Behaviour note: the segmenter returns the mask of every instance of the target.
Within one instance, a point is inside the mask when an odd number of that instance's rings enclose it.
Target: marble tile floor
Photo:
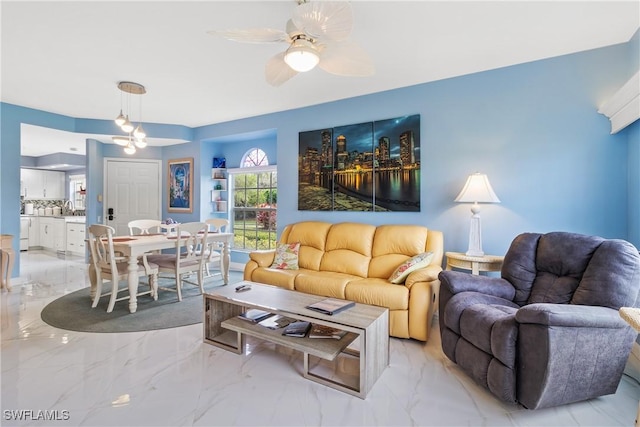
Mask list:
[[[241,356],[202,343],[202,324],[149,332],[113,334],[80,333],[52,328],[40,319],[40,312],[51,300],[88,285],[87,270],[84,259],[76,257],[63,259],[37,251],[30,251],[21,255],[21,278],[13,280],[14,290],[1,295],[1,426],[633,426],[638,406],[640,387],[636,380],[625,375],[616,394],[570,405],[534,411],[500,402],[472,382],[442,355],[436,322],[429,343],[391,338],[390,364],[364,401],[302,378],[302,356],[298,353],[255,340],[249,342],[249,354]],[[44,413],[39,410],[58,420],[42,420]]]

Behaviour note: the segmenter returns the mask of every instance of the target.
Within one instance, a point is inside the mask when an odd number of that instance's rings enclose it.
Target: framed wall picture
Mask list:
[[[183,213],[193,213],[193,158],[184,158],[182,159],[173,159],[168,161],[168,212]]]
[[[420,181],[421,177],[420,142],[420,114],[301,132],[299,136],[298,179],[298,210],[329,211],[420,212]]]

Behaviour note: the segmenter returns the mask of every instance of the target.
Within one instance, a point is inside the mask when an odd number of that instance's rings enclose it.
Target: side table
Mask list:
[[[477,275],[482,271],[488,272],[495,271],[500,271],[501,269],[504,258],[503,256],[488,255],[480,256],[469,256],[464,253],[456,252],[446,252],[445,254],[447,259],[446,270],[452,270],[452,268],[464,269],[465,270],[470,270],[472,275]]]
[[[12,275],[13,266],[15,258],[15,253],[13,249],[13,235],[1,234],[0,237],[0,289],[4,289],[11,290],[10,280]]]
[[[633,307],[621,307],[619,310],[620,317],[628,323],[632,327],[638,332],[640,332],[640,309]],[[640,402],[638,408],[634,426],[639,427],[640,425]]]

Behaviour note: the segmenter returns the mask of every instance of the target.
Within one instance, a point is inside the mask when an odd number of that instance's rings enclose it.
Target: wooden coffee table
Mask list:
[[[324,297],[251,282],[241,282],[233,285],[216,288],[214,292],[204,293],[204,342],[240,354],[244,354],[245,346],[245,336],[251,336],[303,352],[304,364],[303,376],[308,379],[364,399],[388,364],[389,358],[389,313],[387,308],[356,303],[354,307],[333,315],[325,315],[305,308],[305,306],[326,299]],[[340,339],[318,339],[289,337],[282,335],[282,329],[274,330],[237,318],[238,315],[251,308],[263,310],[304,321],[334,327],[349,332]],[[310,368],[310,356],[336,362],[337,357],[342,355],[359,358],[359,376],[357,384],[347,384],[322,375]],[[244,292],[236,292],[235,287],[241,284],[251,284],[252,289]],[[358,345],[357,349],[352,348],[351,344]]]

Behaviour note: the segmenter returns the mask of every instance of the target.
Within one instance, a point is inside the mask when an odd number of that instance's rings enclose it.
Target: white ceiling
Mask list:
[[[94,1],[11,1],[1,0],[1,100],[5,102],[57,113],[77,118],[112,119],[119,113],[121,98],[116,82],[126,80],[144,84],[148,93],[142,97],[143,121],[183,125],[194,127],[322,103],[625,42],[629,40],[640,25],[640,4],[638,0],[616,1],[352,1],[355,24],[351,39],[359,44],[372,56],[376,69],[375,76],[360,78],[332,76],[319,69],[299,75],[278,88],[269,86],[264,80],[264,65],[270,57],[286,48],[283,44],[241,44],[207,34],[211,30],[265,27],[283,29],[296,5],[296,1]],[[23,141],[24,153],[66,152],[73,134],[62,135],[62,140],[36,137],[43,132],[31,132]],[[132,117],[137,118],[138,108],[134,102]]]

